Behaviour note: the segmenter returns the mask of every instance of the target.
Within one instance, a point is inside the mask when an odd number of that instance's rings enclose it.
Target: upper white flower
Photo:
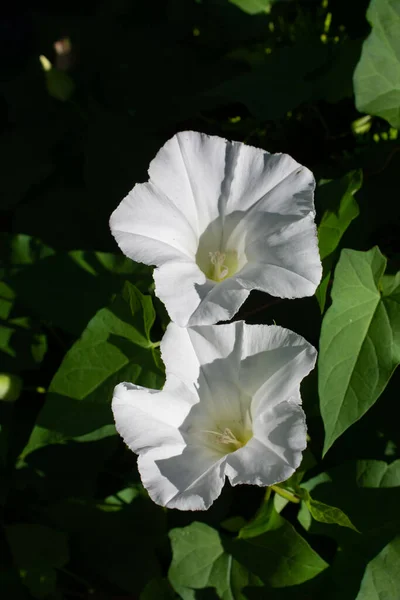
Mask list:
[[[111,230],[123,252],[134,260],[159,267],[154,272],[157,296],[164,302],[171,319],[181,326],[211,324],[232,318],[254,288],[282,298],[293,298],[313,295],[319,283],[322,274],[317,241],[313,195],[315,183],[312,173],[286,154],[272,154],[243,144],[195,132],[179,132],[163,146],[149,166],[149,182],[136,185],[110,217]]]
[[[288,479],[300,464],[302,453],[306,446],[306,431],[305,416],[300,404],[300,382],[315,365],[316,350],[301,337],[290,331],[277,326],[251,325],[240,321],[226,325],[181,328],[173,323],[169,325],[161,345],[167,376],[163,391],[147,389],[128,383],[121,383],[115,388],[112,406],[117,429],[131,450],[139,454],[138,465],[143,484],[155,502],[164,506],[186,510],[206,510],[219,495],[227,475],[232,485],[251,484],[266,486]]]

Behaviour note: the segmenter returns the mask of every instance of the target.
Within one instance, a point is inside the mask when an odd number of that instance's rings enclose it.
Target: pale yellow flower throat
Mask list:
[[[205,430],[204,433],[208,433],[215,436],[215,441],[222,444],[229,445],[233,445],[237,449],[241,448],[246,442],[243,442],[237,439],[237,438],[231,430],[231,429],[227,427],[222,431],[215,431]]]

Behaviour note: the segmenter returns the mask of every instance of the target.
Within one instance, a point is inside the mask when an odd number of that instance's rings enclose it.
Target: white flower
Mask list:
[[[316,349],[295,333],[277,326],[251,325],[239,321],[226,325],[196,327],[184,329],[171,322],[162,341],[161,348],[167,376],[163,391],[147,389],[128,383],[121,383],[115,388],[112,406],[117,429],[130,449],[139,454],[138,465],[143,484],[155,502],[164,506],[186,510],[206,510],[221,493],[226,475],[232,485],[245,484],[267,486],[288,479],[300,464],[302,453],[306,446],[306,431],[305,416],[300,404],[300,382],[315,365]]]
[[[134,260],[159,267],[154,272],[157,296],[163,301],[172,320],[182,326],[211,324],[232,318],[254,288],[285,299],[313,295],[322,275],[314,219],[313,194],[315,183],[312,173],[286,154],[272,154],[241,143],[190,131],[177,134],[162,147],[149,167],[149,182],[136,185],[110,217],[111,230],[123,252]]]

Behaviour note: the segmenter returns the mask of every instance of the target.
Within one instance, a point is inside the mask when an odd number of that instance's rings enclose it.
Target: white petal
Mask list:
[[[200,366],[212,363],[218,360],[229,358],[228,360],[221,362],[221,370],[220,378],[224,378],[229,381],[237,376],[241,355],[243,327],[247,327],[242,321],[225,325],[181,328],[174,323],[169,324],[161,343],[161,350],[162,358],[166,368],[167,379],[171,373],[189,386],[196,383],[199,377]]]
[[[138,461],[138,466],[143,484],[153,501],[169,508],[177,508],[181,510],[206,510],[220,494],[225,480],[225,457],[221,458],[209,449],[199,446],[186,446],[180,456],[170,456],[171,451],[167,448],[156,449],[141,455]]]
[[[112,403],[112,408],[117,430],[131,450],[137,453],[162,444],[182,448],[184,441],[178,429],[185,419],[193,403],[192,396],[188,390],[186,394],[171,394],[167,392],[147,389],[127,383],[122,383],[115,387]]]
[[[261,486],[268,486],[288,479],[300,465],[303,451],[306,447],[306,428],[304,411],[297,404],[289,402],[282,403],[263,413],[253,422],[253,431],[254,437],[242,448],[227,457],[226,473],[232,485],[243,484],[253,484]]]
[[[212,365],[219,380],[236,383],[247,395],[253,396],[259,391],[260,401],[278,403],[291,397],[296,397],[301,380],[313,369],[317,355],[316,349],[303,338],[291,331],[278,326],[256,325],[249,325],[240,320],[233,323],[214,326],[203,326],[184,328],[178,327],[175,323],[170,323],[161,344],[162,357],[166,367],[167,377],[171,373],[190,387],[197,381],[205,365]],[[255,412],[258,399],[252,404]]]
[[[227,321],[231,320],[250,294],[250,290],[243,287],[241,283],[233,277],[227,279],[216,285],[214,285],[205,298],[201,302],[196,310],[191,316],[188,322],[189,326],[204,325],[210,325],[222,321]]]
[[[149,172],[150,180],[163,190],[170,199],[185,216],[187,220],[195,226],[199,235],[203,232],[207,225],[219,216],[219,211],[223,190],[223,184],[226,172],[232,171],[229,159],[229,150],[230,144],[222,138],[192,131],[185,131],[177,134],[162,147],[150,165]]]
[[[237,148],[235,164],[235,172],[231,187],[226,209],[226,214],[247,211],[255,208],[272,214],[305,216],[310,210],[314,210],[313,193],[315,182],[312,173],[287,154],[271,154],[263,150],[242,144],[236,144]]]
[[[259,214],[259,227],[265,221],[266,225],[264,233],[259,237],[249,229],[245,252],[248,262],[236,277],[239,284],[248,289],[258,289],[274,296],[286,298],[293,298],[313,295],[321,279],[322,269],[319,254],[314,216],[312,213],[304,218],[285,225],[281,229],[269,234],[267,229],[268,215]]]
[[[295,333],[279,326],[245,325],[244,330],[242,355],[239,378],[240,384],[247,394],[253,397],[252,408],[253,415],[285,400],[293,399],[300,402],[299,388],[301,381],[314,368],[317,356],[317,350],[303,338]]]
[[[230,320],[249,295],[249,290],[245,289],[232,278],[217,284],[207,279],[195,262],[170,262],[162,265],[154,271],[155,289],[156,294],[164,303],[172,320],[182,327],[199,324],[204,325],[213,324],[219,321]]]
[[[197,249],[198,239],[193,227],[181,212],[165,194],[152,183],[137,184],[111,215],[110,222],[111,230],[122,251],[130,258],[136,261],[158,266],[170,260],[189,260],[194,261]]]

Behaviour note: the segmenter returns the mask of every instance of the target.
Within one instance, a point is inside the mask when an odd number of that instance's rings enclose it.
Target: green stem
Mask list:
[[[267,504],[271,495],[271,487],[267,487],[264,497],[263,502],[263,504]]]
[[[291,502],[296,504],[300,503],[301,499],[297,496],[286,490],[276,485],[273,485],[269,487],[276,493]]]

